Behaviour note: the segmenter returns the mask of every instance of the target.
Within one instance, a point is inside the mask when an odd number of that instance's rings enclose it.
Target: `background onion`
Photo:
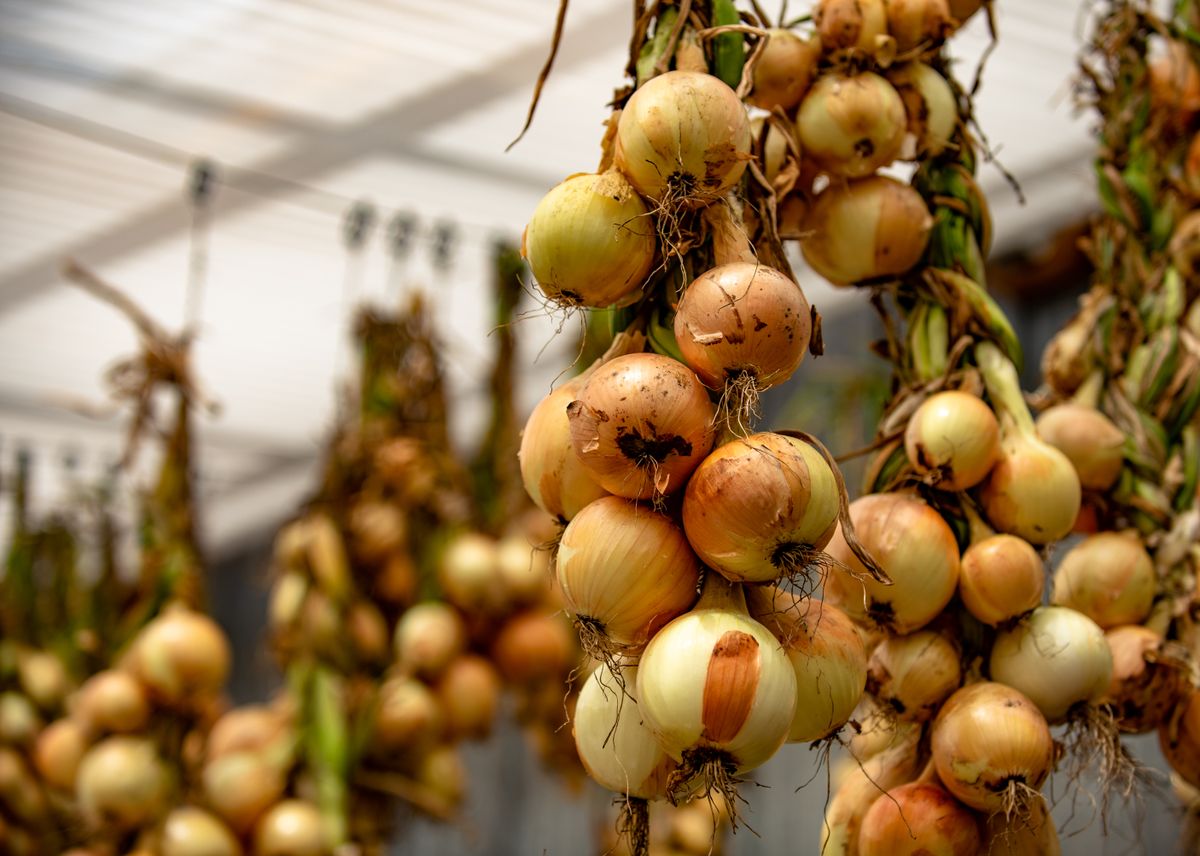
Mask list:
[[[98,828],[108,826],[126,830],[144,824],[159,816],[167,800],[168,772],[152,741],[146,738],[121,735],[107,738],[91,748],[80,761],[76,781],[76,794],[80,810],[89,823]]]
[[[466,631],[459,613],[452,607],[442,602],[428,601],[414,606],[403,614],[397,624],[394,636],[395,649],[398,663],[401,668],[422,677],[432,679],[437,677],[464,649],[466,642]]]
[[[1157,577],[1152,559],[1135,533],[1102,532],[1089,536],[1065,554],[1054,574],[1051,602],[1057,605],[1069,607],[1087,616],[1103,628],[1139,623],[1149,615],[1157,585]]]
[[[208,616],[188,609],[172,608],[155,618],[142,629],[134,643],[132,659],[134,672],[156,698],[170,704],[195,704],[197,700],[216,693],[223,687],[230,671],[231,653],[229,643],[220,627]]]
[[[241,856],[242,848],[237,839],[224,823],[208,811],[192,806],[183,806],[174,809],[167,816],[163,824],[161,844],[161,856]]]
[[[1039,436],[1065,454],[1076,470],[1082,487],[1097,490],[1106,490],[1116,482],[1124,463],[1124,448],[1125,436],[1116,425],[1097,409],[1078,403],[1066,402],[1047,409],[1037,418],[1036,425]]]
[[[256,826],[254,837],[254,853],[258,856],[325,856],[331,852],[320,813],[314,804],[300,800],[285,800],[272,807]]]

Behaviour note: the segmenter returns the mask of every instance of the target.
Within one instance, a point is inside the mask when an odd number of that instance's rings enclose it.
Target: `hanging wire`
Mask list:
[[[193,164],[188,183],[188,195],[192,216],[189,241],[189,259],[187,289],[185,300],[184,329],[185,333],[198,331],[202,307],[203,294],[207,279],[211,205],[215,190],[216,166],[210,159],[199,159]]]
[[[411,256],[417,235],[418,219],[412,212],[397,212],[388,225],[387,243],[390,260],[385,298],[389,304],[403,295],[402,280],[404,271]]]
[[[356,200],[347,210],[341,222],[341,236],[345,254],[345,263],[339,320],[340,340],[343,344],[338,347],[335,357],[335,378],[340,378],[350,357],[349,351],[353,340],[352,315],[361,287],[364,276],[365,249],[373,226],[377,218],[377,212],[373,205],[363,200]]]

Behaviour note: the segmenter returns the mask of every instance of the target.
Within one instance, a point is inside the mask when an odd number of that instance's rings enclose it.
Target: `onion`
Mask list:
[[[394,637],[397,661],[401,668],[428,680],[435,678],[465,649],[466,631],[461,617],[453,607],[441,602],[429,601],[415,605],[403,614],[397,624]]]
[[[932,484],[942,489],[958,491],[973,487],[984,479],[999,457],[999,428],[995,415],[981,399],[967,392],[954,390],[937,393],[925,399],[910,418],[905,431],[905,449],[911,466],[921,475],[932,473]]]
[[[913,62],[899,66],[888,73],[888,79],[896,89],[905,107],[909,139],[901,155],[906,159],[918,160],[936,156],[945,150],[953,136],[959,120],[957,99],[945,78],[925,63]],[[934,0],[943,4],[945,0]]]
[[[150,707],[144,686],[131,674],[113,669],[97,672],[80,687],[74,702],[73,714],[90,734],[98,734],[107,732],[128,733],[138,732],[145,728],[150,719]]]
[[[616,497],[606,497],[592,503],[577,515],[566,528],[560,541],[555,571],[569,613],[573,615],[588,653],[616,648],[638,651],[662,626],[689,608],[695,600],[701,570],[683,532],[669,517]]]
[[[644,722],[636,700],[628,696],[628,689],[636,685],[637,666],[620,665],[621,684],[617,682],[607,669],[595,669],[585,682],[580,692],[573,720],[573,733],[580,760],[590,776],[603,787],[631,798],[651,800],[665,796],[668,777],[678,765],[659,745],[650,729]]]
[[[908,720],[898,719],[892,710],[886,708],[871,695],[867,694],[861,697],[852,718],[860,725],[850,737],[847,747],[852,761],[863,762],[886,750],[896,747],[910,740],[915,741],[922,731],[923,724]]]
[[[42,727],[42,721],[32,701],[19,692],[10,691],[0,693],[0,744],[27,747],[31,745]]]
[[[1159,728],[1159,740],[1162,751],[1169,764],[1185,781],[1195,787],[1200,788],[1200,690],[1192,689],[1183,702],[1176,706],[1169,720]]]
[[[991,652],[989,667],[992,678],[1018,690],[1034,702],[1048,721],[1054,723],[1062,721],[1076,704],[1098,702],[1108,689],[1112,673],[1112,657],[1102,630],[1089,618],[1075,610],[1060,606],[1044,606],[1036,609],[1014,627],[998,634]]]
[[[953,22],[947,0],[885,0],[889,33],[895,39],[897,52],[904,53],[919,50],[924,51],[939,46],[953,29]]]
[[[467,531],[456,534],[444,548],[438,564],[438,579],[445,598],[468,614],[498,614],[504,612],[508,605],[505,588],[499,577],[497,544],[494,539],[481,533]]]
[[[1122,624],[1137,624],[1149,615],[1155,594],[1157,579],[1153,561],[1135,532],[1104,532],[1089,536],[1064,555],[1055,573],[1051,602],[1080,612],[1105,629]]]
[[[882,40],[887,39],[887,16],[884,0],[821,0],[815,11],[815,17],[820,46],[830,52],[843,49],[856,50],[870,55],[875,53]]]
[[[891,163],[899,153],[907,126],[904,104],[898,92],[886,79],[872,72],[862,72],[851,76],[828,71],[816,80],[801,102],[796,120],[799,141],[806,156],[810,156],[821,167],[834,175],[855,178],[871,175],[876,170]]]
[[[410,506],[428,502],[436,489],[439,478],[438,469],[431,458],[430,451],[426,443],[414,437],[406,436],[396,436],[381,441],[374,452],[372,471],[389,490],[397,501]]]
[[[218,692],[225,683],[230,670],[231,654],[229,643],[222,629],[208,616],[184,608],[171,608],[145,626],[133,643],[133,670],[155,698],[164,703],[175,705],[194,705],[199,701]]]
[[[1186,127],[1194,115],[1200,111],[1200,72],[1190,57],[1188,46],[1181,41],[1169,40],[1166,52],[1150,63],[1148,76],[1152,103],[1171,126]]]
[[[797,105],[817,73],[817,68],[821,47],[815,38],[804,39],[788,29],[773,28],[766,33],[767,42],[754,67],[752,89],[746,100],[749,104],[770,111],[777,107],[788,110]]]
[[[370,591],[376,600],[392,606],[411,604],[416,596],[419,581],[416,567],[412,557],[406,552],[391,555],[371,581]]]
[[[695,279],[685,290],[676,310],[674,333],[684,362],[712,389],[725,390],[727,396],[736,395],[736,391],[749,385],[753,394],[788,380],[804,358],[811,335],[811,310],[800,287],[788,277],[773,268],[750,262],[736,262],[715,267]],[[737,404],[731,403],[729,409],[734,412]]]
[[[487,660],[476,655],[467,654],[456,659],[444,673],[436,688],[437,695],[446,719],[448,733],[453,737],[478,739],[486,737],[490,732],[499,707],[502,686],[500,676],[495,667]]]
[[[309,569],[318,589],[330,598],[339,601],[348,596],[353,584],[350,562],[341,530],[328,512],[318,511],[309,514],[305,519],[308,531],[307,556]]]
[[[962,556],[959,581],[959,595],[966,609],[981,622],[992,626],[996,626],[1025,614],[1042,603],[1045,580],[1045,569],[1040,556],[1026,541],[1013,535],[998,534],[973,542]]]
[[[948,8],[953,19],[957,22],[958,26],[962,25],[984,5],[984,0],[948,0]]]
[[[423,683],[415,678],[399,676],[384,681],[379,687],[372,730],[371,748],[384,754],[395,754],[426,748],[440,738],[445,726],[445,712],[432,691]]]
[[[825,583],[825,597],[857,620],[865,620],[896,633],[909,633],[925,625],[940,613],[954,595],[959,575],[959,558],[957,542],[950,528],[938,513],[915,496],[889,493],[864,496],[850,504],[850,516],[856,534],[869,554],[883,567],[893,584],[887,585],[871,579],[862,563],[849,548],[839,530],[826,548],[836,562]]]
[[[112,827],[127,829],[146,824],[160,813],[167,798],[168,772],[152,741],[142,737],[114,736],[105,739],[90,749],[80,761],[76,778],[76,794],[82,815],[96,828]]]
[[[1107,630],[1106,637],[1113,659],[1112,678],[1103,702],[1111,709],[1121,730],[1130,733],[1145,733],[1157,728],[1166,721],[1188,689],[1186,654],[1171,652],[1172,643],[1167,643],[1156,631],[1137,625],[1127,625]]]
[[[549,549],[532,546],[525,535],[513,533],[502,538],[497,546],[497,563],[500,579],[509,602],[524,605],[535,603],[545,598],[549,594],[551,574]]]
[[[575,644],[569,627],[560,615],[540,610],[531,610],[511,617],[498,632],[492,647],[493,659],[507,682],[520,686],[529,686],[547,682],[560,682],[573,666],[577,657]]]
[[[746,597],[751,616],[768,628],[782,644],[795,673],[797,684],[797,702],[787,742],[812,742],[835,734],[850,718],[862,694],[866,681],[866,654],[858,631],[848,617],[837,607],[807,598],[799,598],[776,587],[755,587],[747,587]]]
[[[933,220],[921,195],[909,186],[887,176],[874,176],[849,183],[833,182],[818,194],[804,221],[805,236],[800,242],[804,258],[814,270],[834,285],[843,285],[903,274],[917,264],[925,253]]]
[[[829,542],[840,509],[840,492],[835,475],[822,455],[806,441],[774,433],[760,433],[728,442],[711,453],[691,477],[684,496],[682,516],[689,543],[704,562],[735,582],[763,582],[805,574],[821,562],[821,549]]]
[[[684,794],[692,783],[699,781],[707,793],[716,790],[732,805],[735,798],[736,777],[768,760],[787,738],[797,701],[795,673],[785,653],[769,630],[748,616],[740,589],[716,574],[707,574],[701,599],[692,611],[674,620],[655,635],[641,656],[637,676],[638,709],[666,752],[682,764],[669,783],[670,795]]]
[[[298,571],[286,571],[274,581],[269,596],[268,609],[268,625],[273,634],[279,635],[285,634],[294,629],[300,620],[310,586],[305,574]]]
[[[79,765],[88,747],[87,735],[79,724],[71,719],[60,719],[50,724],[38,735],[32,754],[33,765],[44,782],[52,788],[68,792],[74,790]]]
[[[917,746],[920,728],[908,732],[892,746],[874,755],[860,764],[853,764],[827,806],[821,832],[820,856],[857,856],[860,852],[860,831],[865,816],[871,807],[886,791],[911,781],[917,773]]]
[[[931,743],[933,758],[939,778],[952,795],[973,808],[990,812],[1012,808],[1014,802],[1029,803],[1031,790],[1036,792],[1050,773],[1055,758],[1055,748],[1046,720],[1032,701],[1013,688],[999,683],[981,682],[958,689],[946,702],[933,725]]]
[[[237,751],[208,762],[202,770],[201,781],[207,805],[225,821],[237,834],[244,834],[264,812],[281,798],[287,784],[285,775],[276,761],[260,751]]]
[[[447,810],[452,810],[465,798],[467,787],[467,772],[460,755],[454,746],[440,744],[424,754],[419,762],[416,774],[418,783],[442,803]]]
[[[883,796],[875,800],[863,819],[859,836],[858,853],[862,856],[974,856],[982,852],[979,825],[975,816],[942,787],[934,783],[914,782],[891,789]]]
[[[1080,484],[1074,468],[1064,454],[1038,437],[1031,417],[1022,397],[1015,367],[991,342],[983,342],[976,346],[975,354],[993,406],[1000,418],[1001,457],[984,484],[981,499],[989,521],[1001,531],[1017,535],[1037,546],[1059,540],[1071,531],[1081,504]]]
[[[286,713],[278,709],[264,705],[250,705],[230,710],[217,720],[208,733],[205,754],[209,761],[239,751],[260,751],[276,745],[289,743],[293,737],[290,719]]]
[[[614,169],[601,174],[576,174],[556,186],[539,202],[524,232],[521,251],[545,296],[559,305],[599,307],[627,303],[639,296],[654,259],[656,239],[652,221],[645,206],[626,177]]]
[[[17,658],[17,675],[22,691],[42,710],[49,713],[57,711],[72,688],[72,682],[61,659],[53,653],[34,649],[20,652]]]
[[[408,522],[403,510],[392,502],[379,499],[359,499],[353,503],[347,516],[347,526],[350,546],[357,560],[363,564],[372,565],[381,564],[392,554],[404,549],[408,539]]]
[[[164,822],[160,847],[162,856],[241,856],[242,848],[235,836],[223,822],[209,812],[192,806],[185,806],[172,810]]]
[[[1124,464],[1124,448],[1125,436],[1117,426],[1096,408],[1068,401],[1047,409],[1037,418],[1036,429],[1041,438],[1065,454],[1075,468],[1082,487],[1097,490],[1106,490],[1114,485]]]
[[[692,371],[676,360],[650,352],[620,356],[604,364],[590,377],[578,400],[568,405],[572,447],[592,476],[609,492],[631,499],[645,499],[677,491],[711,448],[714,441],[714,411],[704,388]]]
[[[762,140],[761,151],[759,158],[764,177],[773,185],[787,164],[788,158],[791,153],[788,138],[775,122],[770,122],[758,117],[751,121],[752,137],[755,141]],[[765,138],[763,134],[763,126],[765,122],[766,126]]]
[[[991,813],[984,820],[983,844],[979,852],[993,856],[1061,856],[1061,847],[1053,820],[1043,800],[1033,800],[1028,803],[1022,816],[1012,818],[1002,811]]]
[[[672,202],[700,206],[720,197],[740,179],[750,157],[750,131],[746,111],[736,93],[719,79],[699,71],[671,71],[645,81],[629,99],[619,117],[614,157],[615,162],[641,194],[669,206]]]
[[[962,682],[960,654],[956,646],[942,634],[926,630],[907,635],[887,638],[874,649],[868,662],[867,691],[881,703],[890,707],[899,717],[921,721],[932,718],[941,704]]]
[[[391,644],[389,627],[380,610],[371,600],[357,598],[346,608],[345,627],[346,640],[356,663],[363,664],[380,664],[389,659]]]
[[[285,800],[274,806],[257,824],[254,834],[254,856],[325,856],[332,852],[326,838],[326,833],[319,809],[310,802],[298,800]]]

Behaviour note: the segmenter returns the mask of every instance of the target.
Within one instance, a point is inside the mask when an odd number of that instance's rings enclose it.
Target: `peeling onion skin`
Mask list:
[[[796,121],[799,140],[806,157],[810,157],[821,167],[834,175],[849,178],[862,178],[893,162],[900,152],[907,126],[904,104],[898,92],[886,79],[872,72],[864,72],[851,76],[829,71],[817,79],[801,102]]]
[[[981,837],[977,817],[941,786],[935,783],[913,782],[892,789],[875,801],[863,819],[858,841],[858,856],[975,856],[986,851],[981,850]]]
[[[809,573],[836,527],[839,510],[839,492],[833,472],[819,453],[804,441],[768,431],[729,441],[710,454],[692,476],[685,491],[682,514],[684,529],[692,546],[703,561],[734,582],[767,582]]]
[[[715,411],[705,388],[687,366],[671,358],[648,352],[618,357],[598,368],[590,377],[577,400],[568,405],[572,447],[581,462],[599,484],[613,494],[630,499],[648,499],[679,490],[712,447],[715,437]]]
[[[1138,624],[1149,615],[1157,586],[1157,577],[1153,560],[1134,533],[1102,532],[1087,537],[1063,556],[1054,575],[1051,602],[1056,605],[1069,607],[1087,616],[1103,629],[1125,624]]]
[[[574,174],[552,189],[538,204],[522,237],[522,255],[527,259],[537,283],[547,298],[559,305],[601,307],[625,303],[638,296],[653,263],[657,240],[647,208],[625,176],[615,170],[602,174]]]
[[[713,268],[696,278],[683,293],[676,312],[674,330],[679,349],[686,363],[710,389],[722,389],[727,381],[745,372],[752,376],[761,391],[788,380],[803,360],[808,348],[812,327],[810,307],[800,287],[784,274],[770,267],[749,262],[734,262]]]

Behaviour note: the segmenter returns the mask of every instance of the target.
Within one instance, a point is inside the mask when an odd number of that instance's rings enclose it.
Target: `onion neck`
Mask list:
[[[977,544],[988,538],[993,537],[996,533],[982,518],[968,502],[964,502],[962,506],[969,525],[970,539],[970,545]]]
[[[717,266],[739,262],[757,263],[758,260],[748,236],[740,211],[740,203],[731,195],[710,205],[704,209],[704,216],[709,225],[712,237],[714,261]]]
[[[1102,371],[1097,369],[1092,371],[1084,382],[1070,399],[1071,403],[1092,409],[1098,409],[1100,398],[1104,385],[1104,375]]]
[[[975,348],[975,358],[987,389],[989,398],[999,418],[1001,433],[1006,439],[1029,439],[1036,438],[1034,422],[1022,395],[1018,376],[1014,365],[994,343],[981,341]]]
[[[731,612],[743,615],[749,615],[744,591],[741,585],[731,582],[718,572],[710,568],[705,570],[703,586],[700,597],[693,609],[698,610],[704,609]]]

